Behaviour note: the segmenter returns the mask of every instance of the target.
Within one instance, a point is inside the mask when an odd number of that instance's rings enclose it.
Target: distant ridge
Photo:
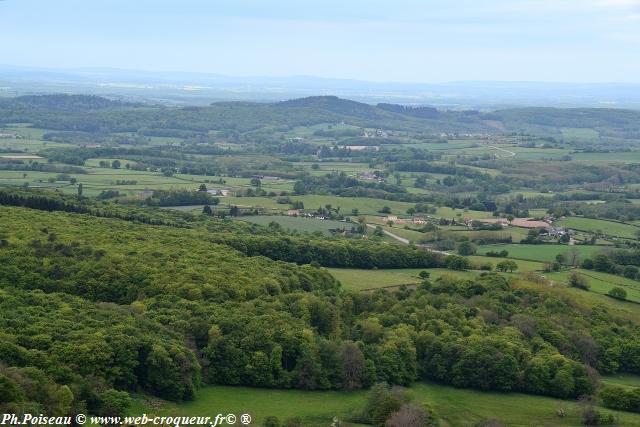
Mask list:
[[[629,108],[640,109],[640,83],[583,83],[500,81],[469,81],[434,83],[380,82],[306,76],[274,77],[256,76],[227,76],[210,73],[167,72],[109,69],[46,69],[0,65],[0,97],[30,94],[61,93],[78,93],[93,94],[130,100],[177,105],[207,105],[219,101],[246,101],[273,102],[319,95],[331,95],[371,104],[398,104],[416,106],[429,106],[448,109],[470,109],[491,110],[524,106]]]
[[[335,113],[356,117],[370,119],[374,119],[380,117],[380,111],[375,107],[371,105],[351,100],[340,98],[336,96],[313,96],[303,98],[293,99],[277,103],[276,106],[282,108],[310,108],[329,111]]]

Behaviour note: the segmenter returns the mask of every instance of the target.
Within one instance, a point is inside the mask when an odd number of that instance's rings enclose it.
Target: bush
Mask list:
[[[403,427],[416,426],[424,427],[433,426],[434,424],[432,417],[423,409],[409,404],[405,404],[396,412],[392,413],[385,423],[385,427]]]
[[[490,251],[485,254],[486,256],[491,257],[496,257],[505,258],[509,255],[508,251],[504,250],[501,251]]]
[[[627,294],[626,290],[620,287],[614,287],[607,292],[607,295],[613,298],[621,300],[626,300],[627,296]]]
[[[619,410],[628,410],[630,407],[630,400],[625,389],[621,387],[615,386],[611,386],[609,387],[605,387],[599,394],[599,396],[602,401],[603,405],[609,408]]]
[[[585,290],[589,290],[590,286],[586,278],[582,275],[575,271],[572,271],[569,277],[568,282],[569,286]]]
[[[386,383],[374,384],[369,393],[366,406],[365,411],[371,423],[375,426],[385,426],[387,421],[393,413],[399,411],[402,407],[404,398],[398,389],[393,389]]]
[[[458,254],[461,255],[465,256],[472,255],[476,253],[476,246],[472,243],[468,241],[463,241],[459,243],[457,250]]]
[[[635,388],[630,390],[617,386],[609,386],[604,388],[600,391],[599,396],[604,406],[613,409],[627,411],[640,412],[640,388]]]
[[[279,427],[281,426],[280,422],[278,418],[274,416],[266,416],[264,420],[262,425],[264,426],[262,427]]]
[[[505,260],[500,262],[496,265],[496,269],[503,272],[507,272],[508,271],[513,272],[513,271],[518,269],[518,265],[515,261],[509,260]]]
[[[476,424],[476,427],[506,427],[506,424],[497,419],[487,419],[480,422]]]

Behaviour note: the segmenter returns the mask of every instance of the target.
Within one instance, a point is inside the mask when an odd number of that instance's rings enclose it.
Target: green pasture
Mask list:
[[[90,158],[85,161],[84,166],[96,168],[100,167],[99,165],[101,161],[106,162],[110,166],[114,160],[118,160],[121,164],[121,168],[115,170],[120,170],[129,171],[125,166],[127,163],[132,166],[138,162],[123,158]],[[107,168],[100,168],[103,169],[109,169]]]
[[[446,275],[451,275],[467,279],[475,277],[478,273],[474,271],[455,271],[443,268],[421,269],[382,269],[374,270],[358,269],[336,268],[328,268],[329,272],[340,281],[345,288],[352,290],[362,290],[402,285],[419,284],[421,280],[418,275],[422,271],[428,271],[430,274],[430,280],[435,280],[440,277]]]
[[[165,415],[214,416],[219,413],[225,414],[232,413],[237,416],[247,413],[252,417],[251,425],[260,426],[267,416],[276,416],[282,422],[291,418],[299,418],[303,425],[309,427],[327,427],[335,416],[347,426],[357,426],[348,422],[352,415],[363,409],[366,403],[366,392],[280,390],[222,386],[210,386],[197,391],[194,401],[175,403],[138,396],[129,411],[130,415]],[[434,383],[417,383],[406,389],[415,404],[428,406],[434,410],[442,426],[457,427],[471,427],[483,420],[491,418],[498,419],[510,427],[551,426],[581,426],[581,408],[577,402],[546,397],[516,393],[499,393],[456,388]],[[620,412],[599,408],[603,412],[616,414],[619,418],[619,425],[631,427],[640,426],[640,414]],[[563,409],[566,414],[563,418],[557,415],[559,409]]]
[[[636,233],[639,228],[633,225],[598,219],[579,217],[568,217],[556,222],[556,225],[582,231],[594,233],[599,233],[611,236],[626,238],[636,238]]]
[[[320,206],[324,208],[327,204],[331,205],[333,209],[340,207],[340,212],[345,215],[351,215],[353,209],[358,209],[359,214],[370,215],[386,215],[379,212],[385,205],[391,209],[391,215],[407,216],[406,210],[416,205],[414,203],[402,202],[368,198],[362,198],[344,197],[329,195],[305,195],[303,196],[290,196],[294,201],[302,201],[306,210],[317,210]]]
[[[622,151],[618,152],[598,153],[576,153],[571,155],[573,160],[588,164],[597,163],[636,163],[640,162],[640,151],[631,151],[627,152]]]
[[[593,129],[589,128],[562,128],[561,130],[563,138],[567,139],[590,140],[599,140],[600,136],[599,132]]]
[[[619,373],[619,374],[604,376],[601,378],[601,382],[605,385],[611,385],[620,386],[628,388],[640,387],[640,376],[631,374],[623,373]]]
[[[571,151],[566,149],[546,148],[545,149],[539,148],[520,147],[516,146],[512,146],[508,148],[508,150],[516,153],[516,156],[503,159],[503,161],[532,160],[554,159],[558,160],[566,155],[570,155]]]
[[[25,139],[4,138],[0,138],[0,149],[7,150],[23,151],[29,153],[36,153],[43,149],[56,147],[57,148],[62,148],[75,147],[75,145],[42,140],[25,138]]]
[[[529,244],[496,244],[494,245],[486,245],[478,247],[478,254],[484,255],[488,252],[499,252],[505,249],[509,253],[508,258],[546,262],[550,262],[555,260],[558,254],[566,254],[570,259],[570,254],[574,251],[578,251],[579,255],[579,259],[589,258],[605,249],[601,246],[581,245],[544,244],[535,245]]]
[[[519,259],[511,259],[518,265],[518,269],[513,272],[515,273],[519,273],[535,271],[539,271],[543,269],[543,264],[539,262],[523,260]],[[499,258],[480,256],[470,256],[469,259],[476,265],[489,263],[493,266],[495,271],[495,266],[501,261],[505,258]]]
[[[438,207],[436,211],[435,216],[444,218],[449,219],[453,218],[458,219],[464,218],[471,219],[484,219],[492,217],[492,212],[479,211],[475,211],[466,209],[458,209],[447,207]]]
[[[295,217],[272,215],[259,215],[257,216],[243,216],[239,218],[240,220],[266,226],[272,222],[278,223],[284,230],[313,233],[319,231],[329,235],[329,230],[338,229],[345,229],[350,230],[354,224],[348,222],[344,222],[331,220],[323,220],[316,218]]]
[[[588,291],[604,295],[615,287],[621,287],[627,291],[627,301],[640,303],[640,282],[639,282],[619,276],[590,270],[581,269],[576,270],[585,277],[590,287]],[[552,280],[566,282],[571,271],[565,271],[546,273],[545,276]]]

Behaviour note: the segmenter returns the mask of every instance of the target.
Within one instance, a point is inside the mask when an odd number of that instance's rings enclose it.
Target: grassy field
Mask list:
[[[640,376],[631,374],[622,373],[620,374],[605,376],[601,378],[602,383],[606,385],[614,385],[631,388],[640,387]]]
[[[455,271],[441,268],[429,269],[395,269],[373,270],[356,269],[334,268],[328,268],[329,272],[340,281],[345,288],[352,290],[362,290],[409,284],[415,284],[420,283],[421,279],[417,275],[422,271],[427,271],[431,274],[430,279],[434,280],[444,275],[452,275],[463,278],[472,278],[476,276],[478,272],[470,271]]]
[[[295,417],[300,418],[305,427],[328,426],[334,416],[344,421],[365,406],[367,392],[311,391],[258,389],[241,387],[213,386],[199,390],[194,401],[177,404],[138,396],[129,414],[207,416],[231,413],[238,415],[248,412],[252,417],[252,425],[259,426],[266,416],[277,416],[280,421]],[[495,418],[512,427],[539,426],[579,426],[581,410],[577,402],[523,394],[483,392],[430,383],[417,383],[408,389],[414,403],[427,405],[432,408],[439,417],[440,425],[444,427],[471,427],[484,419]],[[619,415],[619,426],[640,426],[640,414],[625,413],[601,409]],[[564,418],[557,417],[557,411],[562,408],[567,414]],[[344,423],[343,425],[352,426],[357,424]]]
[[[482,219],[491,218],[491,213],[489,212],[468,210],[469,209],[458,209],[447,207],[438,207],[436,211],[435,216],[449,219],[454,218]]]
[[[568,217],[557,222],[556,225],[589,232],[600,232],[605,235],[627,238],[635,238],[636,234],[639,228],[630,224],[624,224],[616,222],[597,219],[578,217]]]
[[[586,164],[607,163],[617,162],[615,163],[635,163],[640,162],[640,151],[621,152],[597,153],[578,153],[572,154],[573,160]]]
[[[589,270],[577,269],[577,271],[586,277],[590,287],[589,291],[604,295],[610,290],[615,287],[623,287],[627,292],[627,300],[633,302],[640,303],[640,282],[614,275]],[[544,274],[550,279],[563,282],[567,281],[570,271],[562,271],[558,272]]]
[[[543,269],[543,264],[539,262],[532,261],[519,259],[512,259],[518,265],[518,269],[515,271],[520,273],[524,272],[539,271]],[[482,256],[470,256],[469,259],[476,264],[487,263],[491,264],[495,268],[496,264],[503,260],[503,258],[488,257]]]
[[[178,404],[155,400],[148,400],[142,397],[138,398],[130,411],[131,415],[140,414],[171,415],[214,416],[219,413],[226,414],[231,413],[239,416],[246,413],[251,415],[252,419],[251,425],[260,426],[266,416],[276,416],[282,421],[291,418],[298,417],[303,420],[305,426],[328,426],[335,415],[344,419],[363,407],[366,396],[366,392],[302,391],[263,389],[240,387],[215,386],[204,388],[198,391],[194,401]]]
[[[346,228],[348,231],[354,224],[346,222],[327,220],[322,220],[315,218],[292,217],[273,215],[262,215],[258,216],[244,216],[239,219],[241,220],[263,225],[267,225],[272,222],[275,222],[279,224],[286,230],[305,232],[309,232],[310,233],[318,231],[322,232],[326,234],[330,234],[329,230],[334,229],[341,229]]]
[[[587,128],[562,128],[561,130],[563,138],[568,139],[597,140],[600,136],[599,132],[593,129]]]
[[[508,257],[518,259],[537,261],[543,262],[554,261],[558,254],[567,254],[571,251],[575,250],[579,251],[580,259],[588,258],[605,249],[600,246],[574,245],[574,246],[555,244],[543,244],[539,245],[523,244],[500,244],[496,245],[489,245],[478,247],[478,254],[483,255],[491,251],[495,251],[499,252],[505,249],[509,253]]]
[[[359,214],[372,215],[386,215],[379,212],[382,208],[386,206],[390,208],[393,215],[405,215],[408,208],[416,206],[412,203],[392,201],[369,198],[361,198],[343,197],[327,195],[306,195],[302,196],[292,196],[292,200],[302,201],[306,210],[314,210],[329,204],[335,209],[340,207],[341,212],[345,215],[351,215],[353,209],[358,209]]]

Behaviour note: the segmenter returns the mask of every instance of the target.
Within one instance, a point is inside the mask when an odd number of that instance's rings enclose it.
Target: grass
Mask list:
[[[101,162],[105,162],[109,165],[111,165],[113,161],[118,160],[121,164],[122,168],[126,173],[127,169],[126,170],[125,166],[128,162],[133,167],[137,162],[130,160],[122,158],[90,158],[85,161],[84,166],[98,168]],[[102,169],[107,169],[106,167]]]
[[[582,231],[595,233],[598,232],[611,236],[634,239],[639,228],[633,225],[604,220],[580,217],[569,217],[556,222],[557,225]]]
[[[640,151],[631,151],[627,152],[620,152],[598,153],[576,153],[571,155],[574,161],[579,161],[584,164],[607,163],[635,163],[640,162]]]
[[[352,414],[363,409],[366,403],[366,392],[277,390],[222,386],[210,386],[199,390],[194,401],[177,404],[139,396],[130,410],[130,415],[165,415],[214,416],[218,413],[251,414],[253,421],[251,425],[261,425],[266,416],[277,416],[281,422],[297,416],[305,427],[328,426],[335,415],[341,420],[349,419]],[[473,426],[484,419],[495,418],[512,427],[520,427],[536,425],[555,426],[581,426],[581,411],[578,402],[517,393],[500,393],[463,389],[432,383],[417,383],[408,389],[414,403],[431,407],[438,417],[441,426],[460,427]],[[604,412],[619,415],[619,426],[640,426],[640,414],[618,412],[600,408]],[[565,409],[566,416],[561,418],[556,415],[559,408]],[[349,427],[355,424],[343,423]]]
[[[524,272],[539,271],[544,267],[542,263],[533,261],[517,259],[511,259],[518,265],[518,269],[514,271],[520,273]],[[470,260],[475,263],[489,263],[493,265],[495,270],[496,264],[505,259],[503,258],[490,257],[480,256],[469,256]]]
[[[123,194],[136,194],[148,189],[179,189],[196,190],[200,182],[183,179],[177,176],[167,177],[158,172],[136,171],[123,168],[119,169],[85,166],[86,174],[70,174],[70,176],[76,178],[78,183],[82,183],[84,187],[84,194],[88,196],[95,196],[103,190],[116,190]],[[0,185],[22,186],[25,182],[31,187],[39,187],[56,188],[67,193],[76,193],[78,185],[72,185],[67,181],[48,182],[48,178],[55,177],[59,174],[54,172],[22,171],[0,170]],[[137,183],[130,185],[116,185],[117,180],[135,181]]]
[[[492,215],[491,212],[477,211],[470,210],[464,209],[458,209],[447,207],[438,207],[436,211],[435,216],[449,219],[454,218],[482,219],[491,218]]]
[[[351,215],[353,209],[358,209],[358,214],[369,215],[386,215],[379,212],[382,208],[386,206],[390,208],[393,215],[406,215],[406,210],[416,205],[414,203],[402,202],[368,198],[363,198],[343,197],[328,195],[306,195],[302,196],[292,196],[292,200],[302,201],[306,210],[315,210],[328,204],[330,204],[334,209],[340,207],[341,211],[344,215]]]
[[[260,426],[266,416],[276,416],[282,421],[295,417],[303,418],[305,426],[328,426],[335,415],[345,418],[349,416],[353,411],[361,409],[364,405],[366,393],[362,391],[356,392],[312,391],[262,389],[242,387],[218,386],[202,388],[197,393],[194,401],[178,404],[155,400],[149,401],[142,397],[138,398],[129,412],[133,415],[145,414],[166,415],[214,416],[219,413],[226,414],[232,413],[238,416],[247,413],[252,416],[252,425]]]
[[[555,260],[558,254],[568,254],[574,250],[579,251],[580,259],[588,258],[605,249],[600,246],[576,245],[571,246],[558,244],[543,244],[539,245],[523,244],[497,244],[495,245],[489,245],[478,247],[478,254],[483,255],[491,251],[495,251],[499,252],[505,249],[509,253],[508,257],[518,259],[545,262],[550,262]]]
[[[344,287],[350,290],[363,290],[410,284],[415,284],[420,283],[421,279],[417,275],[422,271],[429,271],[431,280],[434,280],[444,275],[452,275],[463,278],[474,278],[478,273],[474,271],[455,271],[442,268],[424,269],[393,269],[371,270],[360,269],[330,268],[329,272],[341,282]]]
[[[270,209],[281,210],[285,210],[289,209],[289,205],[278,204],[275,198],[261,197],[220,197],[220,205],[234,205],[246,207],[256,207]]]
[[[292,217],[273,215],[262,215],[258,216],[244,216],[238,219],[262,225],[267,225],[272,222],[275,222],[281,225],[284,229],[293,231],[293,230],[312,233],[318,231],[328,234],[332,234],[328,230],[345,228],[349,231],[354,224],[343,222],[332,220],[322,220],[315,218]]]
[[[594,140],[598,140],[600,136],[599,132],[593,129],[589,128],[562,128],[561,130],[563,138],[568,139]]]
[[[622,373],[618,374],[606,376],[601,378],[602,383],[606,385],[613,385],[625,387],[630,388],[636,387],[640,387],[640,376],[631,374]]]
[[[603,295],[606,295],[608,291],[615,287],[621,287],[627,291],[627,300],[633,302],[640,303],[640,282],[614,275],[590,270],[578,269],[576,270],[585,276],[590,286],[589,291]],[[570,273],[569,271],[562,271],[558,272],[545,274],[550,279],[564,282],[567,280]]]

